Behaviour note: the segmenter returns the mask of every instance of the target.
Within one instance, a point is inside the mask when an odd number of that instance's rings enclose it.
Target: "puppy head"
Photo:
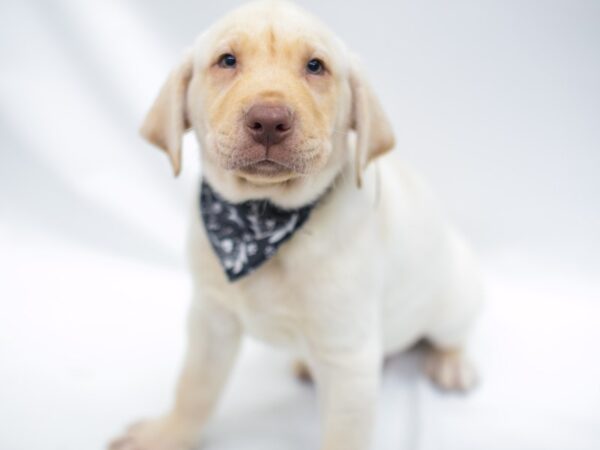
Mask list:
[[[347,164],[353,164],[357,182],[360,186],[361,172],[370,160],[393,148],[393,134],[385,114],[361,73],[356,61],[341,42],[314,18],[287,2],[270,0],[251,3],[233,12],[201,35],[169,77],[148,114],[142,128],[142,135],[169,154],[175,174],[179,173],[182,134],[193,127],[201,145],[204,177],[223,195],[233,202],[255,198],[268,198],[284,207],[293,207],[311,202],[330,185]],[[347,141],[350,129],[357,133],[355,148],[351,149]]]

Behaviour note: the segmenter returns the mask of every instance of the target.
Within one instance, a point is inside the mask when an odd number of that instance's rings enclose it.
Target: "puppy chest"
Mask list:
[[[297,348],[303,339],[303,322],[301,309],[292,304],[297,300],[295,296],[288,295],[266,291],[259,295],[246,297],[238,309],[238,316],[246,331],[255,337],[272,345],[293,349]]]
[[[303,342],[308,322],[307,317],[310,296],[306,284],[298,281],[298,277],[291,276],[288,270],[277,255],[263,267],[239,281],[240,294],[235,310],[246,331],[257,338],[274,345],[290,348],[296,348]]]

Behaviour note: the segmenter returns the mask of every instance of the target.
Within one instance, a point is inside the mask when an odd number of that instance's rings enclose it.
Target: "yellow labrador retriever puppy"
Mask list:
[[[160,418],[138,424],[112,443],[112,450],[182,450],[197,447],[202,428],[213,411],[235,359],[240,339],[245,332],[292,351],[302,359],[318,384],[322,425],[321,450],[366,450],[370,445],[382,359],[424,338],[432,344],[427,372],[444,389],[469,389],[476,378],[464,355],[465,342],[480,305],[480,282],[476,263],[466,245],[438,214],[433,198],[419,177],[388,154],[395,142],[389,121],[353,54],[322,23],[285,1],[258,1],[241,7],[203,33],[168,78],[141,128],[144,136],[167,153],[176,174],[180,171],[182,134],[193,129],[202,147],[203,184],[190,231],[189,250],[195,293],[189,319],[189,347],[172,409]]]

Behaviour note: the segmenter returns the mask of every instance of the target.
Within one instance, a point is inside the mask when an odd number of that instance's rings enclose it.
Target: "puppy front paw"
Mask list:
[[[120,437],[116,439],[109,444],[108,450],[191,450],[195,449],[198,442],[198,434],[199,428],[172,417],[169,416],[158,419],[138,422],[127,429],[125,433]]]
[[[478,378],[477,373],[474,367],[461,350],[443,350],[434,348],[430,350],[426,357],[425,366],[426,373],[435,384],[442,389],[450,391],[461,391],[465,392],[474,388],[478,383]]]

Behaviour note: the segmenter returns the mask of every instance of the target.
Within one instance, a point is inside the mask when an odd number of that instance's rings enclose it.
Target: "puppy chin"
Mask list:
[[[263,186],[270,186],[287,183],[297,178],[299,175],[293,175],[281,174],[269,176],[258,174],[251,174],[240,172],[235,174],[241,179],[248,183],[252,184],[258,187]]]
[[[270,160],[265,160],[239,168],[235,171],[236,175],[247,182],[258,186],[285,183],[301,175],[300,174],[280,164]]]

